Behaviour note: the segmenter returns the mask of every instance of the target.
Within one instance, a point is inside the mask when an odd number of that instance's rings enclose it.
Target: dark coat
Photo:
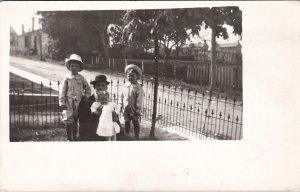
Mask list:
[[[97,135],[96,132],[98,125],[99,119],[99,115],[92,114],[90,108],[94,101],[95,103],[95,96],[91,95],[88,100],[89,101],[85,101],[82,99],[79,105],[79,110],[78,114],[79,122],[79,137],[81,141],[104,141],[105,139],[106,138]],[[121,129],[121,133],[117,134],[117,138],[120,138],[123,134],[123,130],[120,123],[118,115],[113,113],[113,121],[117,122],[119,125]]]
[[[93,102],[95,102],[95,98],[94,95],[91,95],[88,100],[89,101],[85,101],[82,99],[79,105],[79,110],[78,114],[79,122],[79,134],[80,140],[85,141],[95,141],[99,140],[99,138],[96,134],[97,126],[98,126],[99,116],[92,114],[90,108]]]

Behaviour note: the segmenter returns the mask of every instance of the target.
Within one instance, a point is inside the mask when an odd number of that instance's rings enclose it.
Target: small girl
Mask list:
[[[91,107],[91,112],[95,114],[100,115],[97,129],[96,134],[99,136],[106,137],[104,138],[108,141],[116,141],[116,134],[121,132],[120,131],[120,126],[114,121],[113,120],[113,112],[115,112],[118,114],[120,110],[117,104],[109,101],[109,93],[106,91],[98,91],[97,94],[97,98],[96,102],[93,103]]]
[[[80,56],[76,54],[72,54],[70,57],[65,60],[66,67],[70,72],[70,74],[66,75],[62,82],[62,86],[59,95],[59,105],[63,111],[63,119],[67,133],[68,141],[77,141],[78,121],[78,114],[79,104],[82,99],[87,100],[91,94],[91,90],[89,85],[86,79],[82,75],[77,73],[84,69],[84,65]]]

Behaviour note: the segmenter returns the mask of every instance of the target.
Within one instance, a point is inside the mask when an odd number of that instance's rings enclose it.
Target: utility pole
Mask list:
[[[43,51],[42,47],[43,49],[42,44],[42,33],[41,31],[39,36],[40,42],[40,60],[43,61],[44,60],[43,55]]]

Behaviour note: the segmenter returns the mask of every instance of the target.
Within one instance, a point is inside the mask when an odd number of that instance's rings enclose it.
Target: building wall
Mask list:
[[[231,47],[221,47],[217,46],[216,49],[218,51],[226,52],[230,53],[234,53],[241,54],[241,46],[239,43],[237,46]]]
[[[48,55],[49,54],[48,49],[49,42],[49,38],[48,34],[42,33],[42,45],[43,55]]]
[[[23,36],[18,36],[17,41],[17,46],[18,50],[23,51],[25,51],[25,36],[21,35]]]
[[[40,30],[38,30],[31,32],[27,33],[17,36],[17,41],[16,46],[10,48],[12,49],[10,50],[17,51],[18,54],[25,54],[40,55],[47,56],[48,54],[48,48],[49,40],[48,35],[44,33]],[[41,49],[41,43],[42,45],[42,52]],[[36,44],[35,42],[36,40]]]

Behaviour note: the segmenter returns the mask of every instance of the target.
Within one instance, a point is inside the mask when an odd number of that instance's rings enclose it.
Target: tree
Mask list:
[[[127,11],[124,17],[123,40],[126,42],[132,42],[136,41],[140,42],[155,41],[155,59],[157,65],[158,47],[158,42],[164,45],[166,57],[174,44],[179,44],[179,40],[183,42],[191,35],[199,35],[202,25],[206,30],[209,26],[212,30],[212,56],[210,74],[211,89],[213,89],[215,85],[215,49],[216,37],[222,37],[227,40],[228,34],[224,24],[227,24],[233,26],[235,34],[242,34],[241,20],[241,12],[238,7],[215,7],[211,8],[204,8],[157,10],[133,10]],[[157,72],[158,68],[156,68],[155,73],[154,100],[151,131],[150,135],[154,136],[156,112],[156,99],[155,101],[157,90]],[[170,43],[171,41],[175,42],[172,46]],[[188,35],[187,30],[191,30]]]
[[[183,21],[182,17],[185,17],[184,11],[181,9],[166,9],[168,10],[164,10],[163,15],[161,19],[161,23],[164,27],[161,29],[159,37],[159,41],[161,45],[163,45],[165,53],[166,62],[168,62],[168,59],[170,55],[172,49],[175,45],[176,51],[176,55],[178,59],[179,55],[179,51],[182,46],[187,42],[185,41],[190,39],[190,35],[187,31],[185,27],[186,25]]]
[[[41,24],[42,22],[43,29],[53,40],[57,40],[57,45],[60,53],[64,55],[71,52],[79,52],[84,51],[84,47],[90,52],[94,50],[99,50],[100,52],[104,52],[104,56],[108,57],[108,53],[107,49],[109,42],[107,32],[107,28],[110,23],[119,23],[124,13],[123,11],[45,11],[47,12],[42,11],[37,13],[42,15]]]
[[[211,51],[212,55],[211,59],[210,76],[210,88],[212,91],[215,87],[216,77],[216,37],[221,37],[224,39],[228,39],[228,35],[227,30],[224,25],[226,24],[233,27],[233,33],[235,34],[242,35],[242,14],[241,10],[237,7],[230,6],[232,7],[222,7],[202,8],[198,8],[190,9],[187,14],[190,19],[189,26],[192,30],[192,34],[199,34],[197,31],[198,27],[203,25],[207,28],[211,28],[212,31],[211,36]]]
[[[100,38],[100,43],[102,46],[104,53],[105,57],[108,58],[109,56],[108,50],[109,42],[108,33],[107,35],[108,27],[112,24],[120,24],[122,21],[122,17],[124,13],[124,11],[111,11],[103,10],[101,11],[89,11],[87,12],[83,15],[85,27],[90,28],[92,28],[97,31]]]
[[[55,11],[51,12],[37,12],[42,15],[41,21],[43,30],[47,33],[52,40],[55,41],[55,45],[60,53],[59,57],[65,57],[65,54],[69,52],[77,52],[79,48],[78,47],[78,34],[82,33],[80,25],[81,19],[78,14],[77,14],[73,12],[66,12]]]
[[[124,15],[124,19],[125,23],[123,33],[123,40],[126,42],[141,42],[146,43],[144,42],[154,41],[155,49],[155,55],[154,60],[155,58],[154,91],[153,107],[152,122],[150,136],[151,138],[155,138],[155,129],[157,104],[158,82],[158,58],[159,50],[158,41],[159,37],[163,32],[165,22],[164,17],[164,10],[130,10]]]
[[[153,25],[155,20],[158,21],[157,25],[159,26],[158,35],[159,44],[163,47],[164,54],[167,62],[170,55],[172,48],[175,46],[178,51],[183,46],[190,35],[184,27],[186,25],[182,22],[181,17],[185,15],[182,13],[182,9],[167,9],[163,10],[131,10],[126,13],[123,20],[124,24],[121,26],[114,26],[110,27],[110,35],[113,40],[113,44],[120,45],[127,47],[139,47],[148,48],[154,45],[154,41],[150,33],[151,28]],[[134,30],[139,31],[136,33],[130,33]]]
[[[124,34],[125,29],[125,25],[119,25],[113,24],[108,27],[108,34],[112,43],[112,47],[120,48],[123,53],[123,58],[127,58],[127,52],[130,48],[131,52],[133,49],[135,52],[139,52],[139,51],[144,49],[149,49],[153,47],[153,42],[149,39],[139,39],[139,37],[135,37],[135,40],[129,40],[127,35],[129,34],[125,33]]]

